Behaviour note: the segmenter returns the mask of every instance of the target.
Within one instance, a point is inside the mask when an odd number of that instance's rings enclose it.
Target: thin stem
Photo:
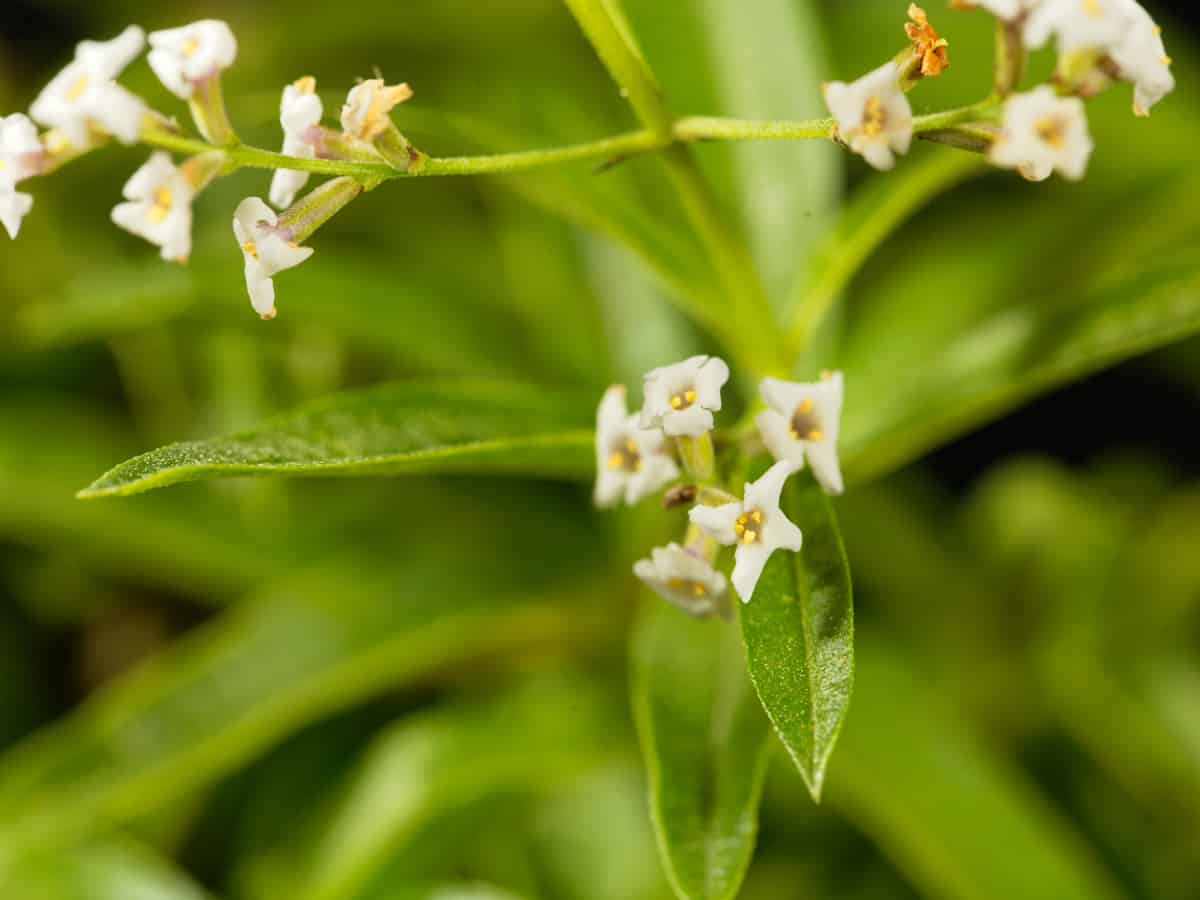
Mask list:
[[[992,114],[1001,101],[998,96],[992,95],[984,100],[972,105],[937,113],[914,117],[913,122],[914,135],[932,131],[941,131],[971,122],[985,121],[993,118]]]
[[[595,141],[558,148],[486,156],[429,158],[417,175],[469,175],[507,173],[578,161],[617,159],[663,149],[672,142],[672,138],[646,129]]]
[[[835,122],[831,117],[804,121],[759,121],[711,117],[688,117],[676,122],[673,129],[676,138],[683,141],[712,140],[791,140],[831,138]]]

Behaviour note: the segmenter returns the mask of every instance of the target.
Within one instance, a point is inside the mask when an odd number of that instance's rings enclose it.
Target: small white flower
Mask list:
[[[231,29],[225,22],[217,20],[202,20],[177,28],[152,32],[149,36],[151,50],[148,56],[148,63],[165,87],[185,101],[192,97],[197,85],[232,65],[237,55],[237,43]]]
[[[601,507],[613,507],[622,497],[631,505],[660,489],[679,475],[678,467],[666,451],[665,440],[660,431],[640,428],[638,414],[628,415],[624,386],[611,386],[605,393],[597,410],[596,442],[597,478],[595,489],[595,503]]]
[[[778,505],[784,483],[798,468],[792,461],[776,462],[757,482],[745,485],[744,500],[716,507],[696,506],[689,513],[691,521],[705,529],[715,540],[725,545],[735,545],[735,564],[732,575],[733,584],[743,602],[750,602],[764,566],[775,549],[799,551],[802,543],[801,530],[785,516]]]
[[[675,543],[653,549],[650,558],[637,561],[633,567],[634,574],[663,598],[688,614],[699,618],[721,613],[724,609],[723,600],[727,586],[725,577],[714,569],[708,561]]]
[[[1134,23],[1120,43],[1109,52],[1123,79],[1135,84],[1134,111],[1137,116],[1148,116],[1151,108],[1175,88],[1175,80],[1170,68],[1172,62],[1163,42],[1161,29],[1147,12],[1132,0],[1126,0],[1132,7],[1130,14]]]
[[[835,372],[814,383],[798,383],[767,378],[760,384],[760,394],[770,409],[757,415],[756,422],[764,443],[777,460],[793,462],[798,469],[808,460],[817,481],[828,494],[842,494],[843,481],[839,466],[837,446],[844,389],[842,372]]]
[[[646,429],[660,427],[668,436],[686,436],[697,437],[711,430],[714,422],[712,413],[722,409],[721,389],[728,380],[730,372],[727,364],[720,358],[698,355],[676,364],[651,370],[644,377],[644,405],[641,415],[641,427]]]
[[[92,130],[114,135],[126,145],[136,142],[140,134],[145,105],[142,100],[113,81],[141,51],[144,44],[144,34],[140,28],[131,25],[117,37],[107,42],[84,41],[77,45],[75,58],[43,90],[31,106],[31,117],[46,126],[57,129],[62,138],[78,148],[86,148],[93,143]]]
[[[195,192],[191,183],[167,153],[159,151],[154,153],[142,167],[136,171],[123,188],[123,194],[129,202],[121,203],[112,210],[111,218],[118,226],[160,247],[163,260],[185,262],[191,253],[192,203]]]
[[[1053,35],[1060,53],[1066,54],[1081,50],[1093,50],[1106,53],[1116,48],[1123,39],[1132,22],[1129,0],[1042,0],[1031,13],[1025,24],[1024,36],[1025,44],[1032,49],[1042,48]]]
[[[1083,103],[1079,98],[1059,98],[1050,86],[1041,86],[1029,93],[1014,95],[1006,102],[1003,129],[990,152],[989,158],[995,165],[1016,169],[1029,180],[1040,181],[1049,177],[1054,170],[1071,179],[1082,179],[1094,146],[1089,131]]]
[[[274,286],[271,279],[277,273],[298,265],[312,255],[313,248],[297,246],[286,229],[279,228],[276,214],[260,198],[251,197],[243,200],[234,212],[233,229],[244,255],[246,284],[253,308],[265,320],[273,319],[276,315]]]
[[[852,83],[834,82],[824,85],[825,102],[836,120],[839,135],[852,151],[861,155],[875,168],[886,171],[894,167],[896,154],[903,155],[908,152],[913,134],[913,117],[911,107],[899,84],[900,70],[894,62],[889,62]]]
[[[309,75],[286,86],[283,92],[280,109],[280,120],[284,133],[282,152],[287,155],[300,158],[311,159],[316,157],[316,147],[313,140],[313,131],[319,124],[323,114],[323,105],[316,91],[316,80]],[[271,203],[278,208],[285,209],[291,205],[297,192],[303,188],[309,179],[309,173],[295,170],[279,169],[273,175],[269,197]]]
[[[413,93],[407,83],[387,87],[382,79],[371,79],[362,82],[351,89],[341,111],[341,123],[345,133],[367,141],[372,141],[384,132],[390,124],[389,112],[397,105],[411,98]]]
[[[0,220],[13,240],[17,237],[23,218],[32,209],[33,199],[31,195],[16,191],[16,185],[22,180],[38,173],[44,151],[35,126],[25,115],[17,113],[0,118]]]

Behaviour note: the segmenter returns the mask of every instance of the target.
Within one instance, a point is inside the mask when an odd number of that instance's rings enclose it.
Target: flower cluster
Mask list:
[[[997,89],[1006,96],[1022,72],[1026,51],[1040,49],[1054,38],[1059,58],[1053,84],[1008,96],[998,121],[992,121],[990,110],[981,109],[968,135],[941,135],[960,139],[957,145],[985,151],[993,165],[1014,169],[1030,180],[1042,181],[1056,171],[1070,179],[1082,179],[1093,150],[1083,100],[1096,94],[1116,79],[1134,84],[1133,112],[1142,117],[1176,86],[1159,26],[1136,0],[951,0],[954,6],[966,9],[985,8],[1003,22],[1007,43],[996,64],[1010,71],[998,72]],[[924,11],[914,5],[908,10],[913,22],[905,26],[912,46],[886,64],[851,83],[835,82],[825,85],[825,100],[835,120],[835,137],[877,169],[892,169],[896,156],[907,153],[915,133],[927,133],[935,140],[948,124],[936,114],[923,123],[914,117],[906,94],[924,77],[938,76],[948,66],[946,41],[932,28]]]
[[[126,145],[141,142],[168,148],[195,143],[182,138],[175,124],[115,81],[148,47],[147,62],[162,84],[176,97],[188,101],[197,129],[212,148],[177,164],[167,152],[158,149],[129,179],[111,217],[115,224],[159,247],[164,260],[186,262],[191,252],[193,200],[215,179],[234,167],[227,152],[240,146],[227,117],[221,92],[221,73],[235,63],[238,42],[227,24],[213,19],[147,34],[134,25],[107,42],[84,41],[77,46],[74,59],[39,93],[28,113],[0,117],[0,221],[13,239],[33,205],[33,196],[15,189],[26,178],[46,174],[114,138]],[[294,201],[309,179],[308,172],[277,169],[268,194],[279,215],[257,197],[246,198],[237,208],[232,227],[244,255],[247,289],[254,309],[266,320],[276,316],[272,276],[307,259],[313,250],[299,245],[364,188],[359,182],[315,190],[298,204]],[[280,112],[284,154],[292,160],[334,159],[388,163],[390,147],[403,147],[402,166],[409,166],[414,154],[388,117],[391,109],[413,95],[408,85],[388,86],[378,79],[362,82],[350,90],[341,116],[342,130],[322,127],[323,106],[312,77],[304,77],[284,88]],[[48,128],[40,134],[34,121]]]
[[[636,562],[633,573],[667,600],[694,616],[726,615],[726,579],[715,567],[720,546],[734,546],[733,587],[744,602],[749,602],[769,557],[775,550],[801,551],[802,534],[781,509],[781,496],[786,480],[808,463],[816,480],[828,494],[840,494],[843,486],[837,451],[843,393],[842,373],[827,373],[815,383],[801,383],[765,378],[759,388],[765,408],[754,420],[758,439],[777,461],[759,480],[744,485],[741,500],[716,485],[712,436],[715,413],[722,409],[722,390],[731,375],[727,364],[717,357],[699,356],[650,371],[644,377],[642,411],[629,414],[624,386],[613,386],[604,394],[597,413],[595,502],[605,508],[622,500],[631,505],[679,480],[684,471],[694,483],[668,492],[668,499],[699,500],[689,513],[690,526],[684,541],[655,549],[649,558]]]

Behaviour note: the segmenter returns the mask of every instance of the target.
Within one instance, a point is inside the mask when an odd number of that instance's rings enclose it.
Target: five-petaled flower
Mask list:
[[[44,151],[35,126],[25,115],[17,113],[0,118],[0,222],[14,240],[18,235],[21,223],[32,207],[33,199],[31,195],[16,190],[16,185],[22,180],[38,173]]]
[[[260,198],[252,197],[243,200],[237,207],[233,221],[233,229],[244,255],[246,283],[253,309],[266,321],[276,316],[274,287],[272,277],[277,273],[298,265],[312,255],[313,248],[297,246],[288,230],[279,226],[276,214]]]
[[[382,79],[370,79],[362,82],[351,89],[342,108],[340,119],[344,132],[354,137],[367,141],[373,141],[387,130],[391,123],[389,114],[394,107],[412,97],[413,92],[407,83],[387,87]]]
[[[167,153],[159,151],[154,153],[144,165],[134,173],[123,188],[123,194],[127,201],[114,207],[111,216],[114,223],[160,247],[163,260],[186,263],[191,251],[192,203],[195,193],[194,188],[183,171],[175,165]]]
[[[86,149],[95,143],[97,136],[113,135],[126,144],[134,143],[139,138],[145,106],[141,99],[113,81],[144,47],[144,32],[136,26],[130,26],[114,39],[106,42],[84,41],[77,45],[75,58],[45,87],[33,103],[29,112],[33,119],[57,131],[54,140],[62,140],[78,149]]]
[[[777,460],[791,462],[799,469],[807,460],[817,481],[828,494],[841,494],[843,490],[837,447],[844,388],[842,372],[833,372],[814,383],[799,383],[767,378],[760,385],[761,396],[770,408],[757,416],[756,421],[763,442]]]
[[[838,134],[843,142],[878,170],[889,170],[895,165],[895,155],[908,153],[913,134],[913,117],[911,107],[899,84],[900,71],[894,62],[889,62],[852,83],[834,82],[826,84],[824,90],[826,102],[836,121]]]
[[[1042,86],[1029,93],[1014,95],[1006,102],[1003,129],[990,151],[989,158],[995,165],[1017,169],[1027,180],[1038,181],[1046,179],[1056,170],[1067,178],[1082,179],[1094,146],[1088,128],[1083,102],[1075,97],[1060,98],[1050,86]]]
[[[1090,50],[1106,53],[1115,48],[1122,40],[1132,21],[1131,12],[1136,0],[1041,0],[1031,11],[1024,27],[1024,40],[1029,47],[1035,49],[1042,48],[1053,35],[1060,53],[1067,54],[1081,50]]]
[[[641,414],[641,427],[647,429],[660,426],[667,436],[684,436],[697,437],[711,430],[714,423],[712,414],[722,408],[721,389],[729,378],[730,372],[727,364],[719,358],[700,355],[669,366],[654,369],[644,375],[644,404]]]
[[[651,558],[637,561],[633,567],[634,574],[663,598],[690,615],[699,618],[725,613],[726,578],[716,571],[707,559],[675,543],[665,546],[652,549]]]
[[[700,526],[721,544],[736,546],[732,579],[735,589],[743,602],[750,602],[763,569],[775,549],[799,551],[803,542],[800,529],[786,517],[780,508],[780,496],[785,482],[798,468],[792,461],[776,462],[758,481],[745,485],[743,500],[718,506],[696,506],[688,513],[691,521]]]
[[[597,476],[594,495],[596,504],[601,507],[612,507],[623,497],[626,503],[633,504],[679,477],[678,467],[667,451],[663,434],[659,430],[640,427],[638,414],[628,414],[625,386],[614,385],[605,392],[597,411],[596,441]]]
[[[181,27],[153,32],[149,36],[151,50],[148,55],[148,63],[165,87],[185,101],[192,97],[198,85],[232,65],[237,55],[237,43],[232,31],[225,22],[217,20],[202,20]]]
[[[312,76],[306,76],[284,87],[280,108],[280,122],[284,132],[282,153],[295,157],[309,159],[316,158],[317,143],[320,139],[319,124],[323,114],[323,105],[316,91],[316,81]],[[309,179],[309,173],[287,169],[277,169],[274,174],[270,189],[269,198],[272,204],[281,209],[291,205],[297,192],[302,189]]]

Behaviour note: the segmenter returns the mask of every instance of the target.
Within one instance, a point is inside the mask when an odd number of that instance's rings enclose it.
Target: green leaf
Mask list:
[[[859,637],[859,671],[854,714],[849,719],[828,784],[829,801],[876,841],[910,879],[920,895],[955,900],[1112,900],[1123,895],[1080,840],[1060,819],[1021,772],[994,755],[947,705],[936,680],[916,670],[895,648]]]
[[[121,464],[80,493],[81,498],[124,496],[176,483],[205,478],[274,474],[297,476],[350,476],[442,472],[585,477],[594,467],[591,430],[596,400],[594,392],[573,391],[502,382],[462,380],[400,383],[337,395],[243,433],[223,438],[170,445]]]
[[[0,756],[0,873],[29,853],[65,848],[113,825],[156,810],[241,765],[299,727],[385,689],[429,679],[434,673],[496,653],[518,653],[542,643],[559,644],[599,628],[596,597],[603,589],[595,558],[579,558],[591,534],[578,515],[525,509],[524,528],[503,531],[485,508],[471,507],[446,524],[425,513],[391,562],[324,567],[236,608],[89,699],[85,706]]]
[[[447,813],[470,807],[480,799],[507,790],[535,791],[552,787],[594,763],[612,749],[613,737],[618,733],[616,712],[596,686],[578,677],[537,680],[508,691],[486,702],[443,707],[423,716],[403,720],[379,736],[368,749],[333,812],[323,822],[314,846],[305,851],[303,873],[292,895],[303,900],[348,900],[358,895],[389,859],[402,855],[419,831]]]
[[[633,648],[633,704],[644,757],[650,780],[651,813],[666,873],[678,896],[687,900],[714,900],[736,896],[752,856],[757,832],[758,808],[769,751],[770,730],[747,679],[743,651],[731,625],[714,621],[695,621],[655,599],[635,634]]]
[[[853,681],[854,654],[853,641],[854,627],[851,581],[845,553],[830,502],[812,478],[795,477],[785,487],[783,510],[804,532],[803,548],[799,553],[775,552],[767,563],[750,602],[742,608],[740,620],[750,675],[762,704],[815,800],[819,801],[827,765],[847,712]]]
[[[961,331],[934,353],[917,362],[888,363],[888,393],[873,390],[869,403],[848,399],[842,441],[848,479],[859,483],[897,468],[942,443],[1004,413],[1036,395],[1146,351],[1200,332],[1200,264],[1189,260],[1170,268],[1129,278],[1119,284],[1098,288],[1083,296],[1037,297],[1013,306]],[[855,384],[883,383],[885,372],[879,370],[858,379],[854,366],[847,365],[847,383],[853,393]],[[859,356],[862,365],[872,366],[865,357]]]
[[[206,900],[210,895],[148,848],[127,841],[111,841],[75,849],[69,853],[32,858],[6,878],[0,877],[0,894],[6,897],[34,900]]]

